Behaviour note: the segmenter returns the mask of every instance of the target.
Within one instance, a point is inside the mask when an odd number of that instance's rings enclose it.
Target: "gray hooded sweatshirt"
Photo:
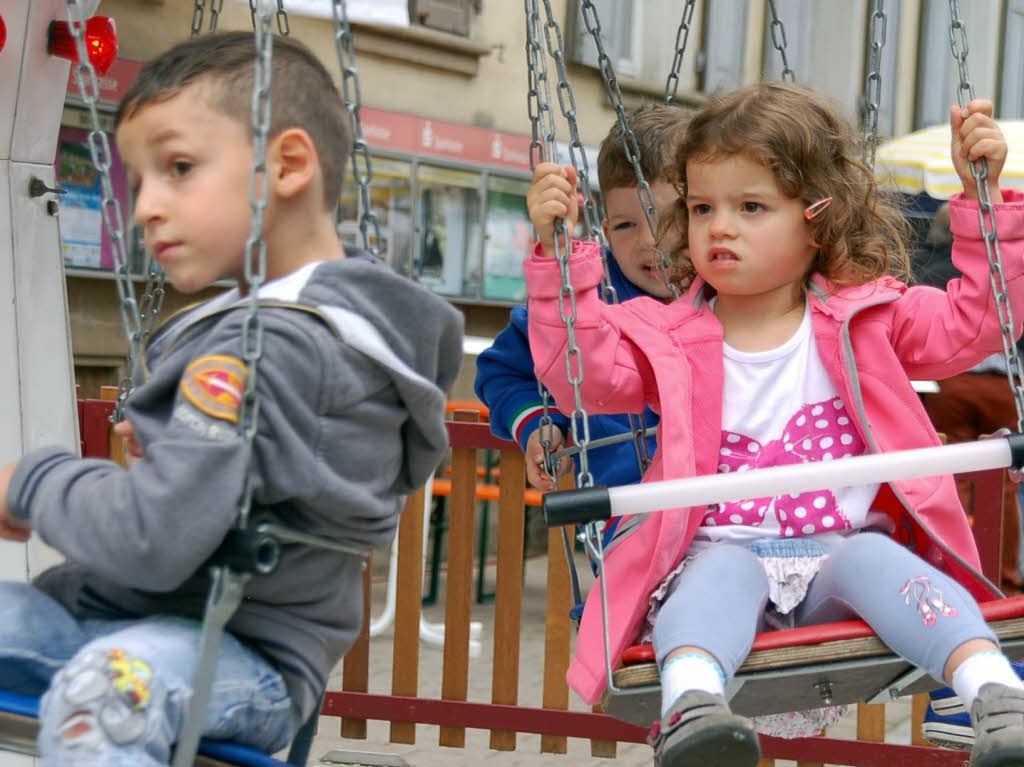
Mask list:
[[[440,462],[447,448],[443,406],[462,357],[462,316],[446,302],[366,256],[311,264],[260,289],[263,348],[257,367],[259,422],[251,461],[255,479],[250,523],[270,522],[367,550],[387,544],[394,536],[404,496],[423,484]],[[241,378],[233,377],[242,355],[242,329],[250,304],[234,290],[171,318],[151,337],[135,379],[139,384],[129,400],[128,415],[145,455],[126,470],[109,461],[79,458],[61,447],[32,451],[18,463],[6,498],[12,513],[27,519],[43,539],[64,554],[68,561],[41,574],[35,583],[78,617],[121,619],[165,613],[201,618],[209,582],[206,562],[236,520],[247,467],[246,451],[236,426]],[[358,636],[363,615],[361,557],[301,544],[284,544],[276,571],[249,579],[242,604],[227,628],[269,658],[283,674],[293,701],[304,719],[312,712],[326,685],[327,674]]]

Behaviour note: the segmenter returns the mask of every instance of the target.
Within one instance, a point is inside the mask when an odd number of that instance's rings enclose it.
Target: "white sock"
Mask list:
[[[662,717],[681,694],[689,690],[702,690],[713,694],[724,695],[725,675],[719,664],[713,659],[701,653],[692,652],[674,656],[662,667],[660,676],[662,695]]]
[[[994,682],[1018,689],[1024,689],[1024,685],[1018,677],[1006,656],[999,652],[990,650],[976,653],[962,662],[952,675],[952,687],[962,701],[965,708],[969,712],[980,688],[985,684]]]

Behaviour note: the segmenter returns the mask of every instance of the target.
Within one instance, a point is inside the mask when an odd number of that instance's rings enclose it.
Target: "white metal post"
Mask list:
[[[70,330],[54,194],[30,197],[29,184],[33,176],[54,188],[54,158],[70,63],[50,56],[46,49],[49,22],[66,19],[64,0],[23,0],[3,7],[9,37],[0,57],[0,462],[11,462],[26,451],[51,443],[79,448]],[[59,559],[35,537],[29,545],[0,544],[0,578],[25,580]]]

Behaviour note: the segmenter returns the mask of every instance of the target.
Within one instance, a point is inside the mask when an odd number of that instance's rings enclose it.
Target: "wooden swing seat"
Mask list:
[[[39,702],[37,698],[0,691],[0,753],[11,752],[37,757],[36,740],[38,729],[37,719]],[[194,763],[196,767],[289,767],[289,765],[254,749],[227,742],[203,739],[200,744],[199,753]]]
[[[940,684],[889,649],[863,620],[855,620],[761,633],[755,638],[753,649],[727,690],[733,712],[746,716],[782,713],[818,706],[860,703],[883,703],[895,698],[936,689]],[[606,691],[602,704],[604,713],[645,728],[660,715],[661,699],[658,670],[651,645],[638,645],[625,650],[622,667],[612,674],[617,691]],[[982,613],[999,639],[1004,652],[1013,660],[1024,658],[1024,595],[981,603]]]

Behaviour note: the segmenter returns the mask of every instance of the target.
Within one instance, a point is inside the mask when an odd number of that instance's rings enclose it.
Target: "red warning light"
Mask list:
[[[2,51],[5,45],[6,41],[7,32],[6,31],[6,26],[4,21],[2,15],[0,15],[0,51]]]
[[[97,73],[101,75],[106,73],[116,58],[117,54],[117,36],[114,18],[102,16],[94,16],[85,21],[85,43],[90,61]],[[68,21],[53,21],[50,26],[48,51],[53,55],[78,63],[78,50]]]

